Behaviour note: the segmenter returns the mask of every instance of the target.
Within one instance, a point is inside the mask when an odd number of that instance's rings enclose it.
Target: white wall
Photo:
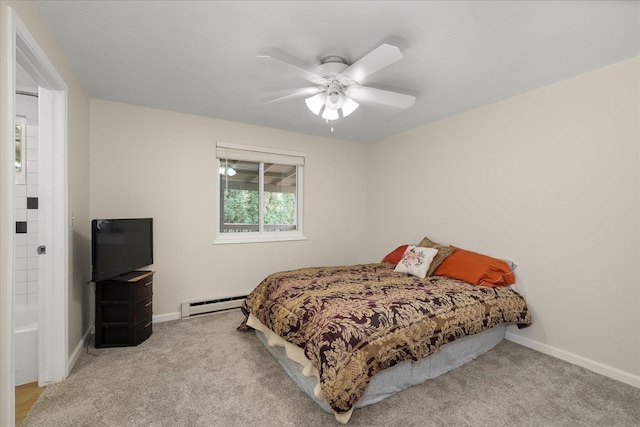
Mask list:
[[[279,270],[316,265],[355,263],[366,261],[365,233],[366,227],[366,146],[360,143],[334,140],[255,126],[93,99],[91,103],[91,218],[127,217],[154,217],[154,318],[166,319],[176,315],[183,301],[246,295],[267,275]],[[216,197],[214,190],[218,174],[215,165],[215,145],[217,140],[306,152],[307,156],[304,174],[304,232],[309,240],[274,243],[214,245]]]
[[[425,235],[436,241],[516,261],[518,286],[528,301],[534,319],[531,328],[510,330],[515,340],[640,386],[640,370],[639,177],[639,62],[636,58],[398,135],[370,145],[368,168],[368,228],[370,255],[376,260],[400,244],[418,242]]]

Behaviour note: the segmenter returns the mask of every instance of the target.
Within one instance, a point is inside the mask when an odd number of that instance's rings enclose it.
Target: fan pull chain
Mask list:
[[[331,127],[330,129],[333,134],[334,130],[333,121],[329,121],[329,119],[325,119],[325,121],[328,125],[329,123]]]

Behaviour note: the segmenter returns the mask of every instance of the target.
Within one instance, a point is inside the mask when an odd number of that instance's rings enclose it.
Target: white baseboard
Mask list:
[[[93,329],[93,326],[87,329],[82,338],[78,343],[72,354],[68,360],[67,365],[66,373],[65,374],[65,378],[68,376],[81,354],[83,350],[87,345],[89,339]]]
[[[180,320],[183,318],[181,312],[172,312],[174,313],[169,313],[158,315],[154,315],[152,319],[154,324],[155,323],[159,323],[176,320]],[[200,314],[195,317],[198,317],[215,314],[220,313],[225,311],[218,311],[220,312],[216,312]]]
[[[577,365],[613,379],[620,381],[635,387],[640,388],[640,376],[615,368],[569,352],[535,341],[507,331],[505,335],[506,339],[513,342],[565,361]]]
[[[174,320],[178,320],[181,319],[181,312],[177,311],[179,312],[168,313],[159,315],[154,315],[152,318],[153,323],[160,323]]]

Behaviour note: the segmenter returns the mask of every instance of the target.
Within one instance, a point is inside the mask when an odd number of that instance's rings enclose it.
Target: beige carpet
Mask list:
[[[66,381],[47,387],[22,426],[320,426],[337,425],[333,416],[323,411],[300,390],[261,344],[253,332],[243,333],[235,331],[242,318],[239,309],[189,320],[155,324],[152,337],[138,347],[99,349],[91,347],[81,357]],[[376,404],[354,411],[349,426],[640,426],[640,390],[505,340],[492,350],[466,365],[424,384],[404,391]]]

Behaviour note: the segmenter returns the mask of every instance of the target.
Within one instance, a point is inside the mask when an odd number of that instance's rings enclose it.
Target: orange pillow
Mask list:
[[[409,245],[401,245],[393,251],[386,255],[381,262],[387,262],[392,263],[397,265],[400,261],[402,257],[408,246]]]
[[[492,287],[497,286],[507,286],[515,283],[515,277],[512,271],[506,262],[488,256],[454,247],[456,250],[443,261],[432,274],[450,277],[467,282],[472,284]]]

